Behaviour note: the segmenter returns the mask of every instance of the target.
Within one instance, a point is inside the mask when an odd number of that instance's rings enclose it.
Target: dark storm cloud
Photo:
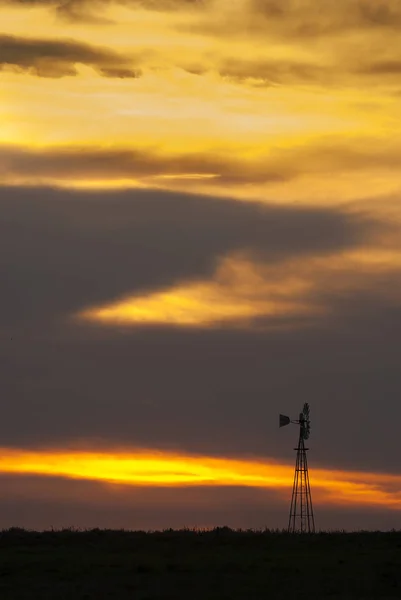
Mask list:
[[[7,35],[0,35],[0,69],[13,68],[19,71],[28,72],[41,77],[50,77],[54,78],[77,75],[76,64],[82,64],[92,67],[104,77],[123,78],[137,77],[140,73],[133,69],[126,59],[107,49],[94,47],[89,45],[68,40],[50,40],[21,38]]]
[[[34,322],[37,318],[61,317],[89,305],[111,300],[126,294],[161,288],[179,281],[212,275],[218,259],[232,252],[245,251],[256,253],[273,264],[295,256],[319,254],[357,245],[369,235],[373,225],[369,220],[337,211],[321,209],[287,208],[183,194],[145,191],[90,193],[59,191],[48,188],[19,189],[2,187],[0,191],[0,237],[2,241],[0,313],[2,322]]]

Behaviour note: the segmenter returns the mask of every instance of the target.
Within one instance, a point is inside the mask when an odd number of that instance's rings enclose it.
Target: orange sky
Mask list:
[[[2,3],[0,10],[3,84],[0,99],[0,145],[6,161],[1,176],[4,182],[46,182],[62,185],[143,185],[207,191],[263,200],[266,195],[279,201],[336,202],[398,191],[400,184],[398,162],[400,143],[399,102],[396,62],[399,51],[398,37],[386,35],[400,16],[397,1],[375,2],[371,0],[327,2],[324,13],[315,10],[314,2],[286,0],[278,10],[276,2],[207,0],[195,3],[158,1],[154,2],[98,2],[95,21],[92,7],[86,2],[75,3],[79,13],[58,13],[50,4],[38,2],[28,9],[19,3]],[[101,154],[111,155],[106,168],[102,167]],[[375,57],[373,63],[365,49]],[[126,159],[117,158],[124,151]]]
[[[400,20],[400,9],[396,1],[356,0],[325,3],[325,11],[316,11],[313,0],[274,2],[208,0],[192,3],[158,0],[154,2],[100,2],[94,7],[83,1],[58,11],[57,4],[35,3],[30,9],[13,2],[0,5],[1,45],[4,57],[0,98],[0,129],[1,182],[8,184],[44,184],[87,188],[142,187],[182,190],[292,206],[342,206],[349,211],[367,210],[382,219],[395,210],[390,197],[400,189],[401,126],[399,118],[398,37],[388,35]],[[102,323],[161,323],[206,325],[216,321],[240,323],[253,317],[326,311],[309,300],[321,283],[310,270],[316,265],[304,265],[296,278],[284,273],[279,285],[270,286],[263,266],[231,256],[234,273],[223,279],[226,260],[211,279],[162,290],[154,295],[132,299],[128,296],[110,306],[82,307],[83,314]],[[379,261],[384,270],[399,269],[399,245],[382,248],[383,240],[372,240],[362,252],[327,257],[329,270],[334,264],[336,290],[349,286],[345,271],[362,268],[375,278]],[[250,292],[249,284],[257,277],[262,281],[255,298]]]
[[[399,198],[401,183],[401,59],[401,3],[397,0],[303,0],[108,0],[34,1],[0,0],[0,187],[24,190],[44,187],[84,193],[94,203],[86,222],[79,212],[64,224],[77,226],[67,244],[72,253],[75,240],[107,229],[96,222],[97,204],[122,189],[155,190],[173,205],[174,194],[184,193],[188,203],[198,197],[209,211],[211,204],[250,208],[254,227],[266,214],[266,233],[253,248],[249,237],[240,246],[229,241],[196,268],[164,274],[170,263],[185,263],[185,251],[163,248],[160,280],[136,284],[133,266],[132,280],[97,294],[96,279],[109,257],[106,253],[95,267],[74,268],[75,279],[60,282],[56,292],[46,289],[37,302],[46,317],[80,330],[84,339],[88,327],[107,336],[122,331],[130,335],[157,326],[182,332],[293,332],[330,329],[341,308],[351,297],[362,314],[364,306],[401,306],[401,204]],[[239,485],[277,489],[287,498],[291,484],[293,466],[274,462],[186,455],[107,453],[28,450],[2,448],[1,474],[33,474],[116,482],[126,485]],[[316,502],[400,508],[401,478],[396,475],[314,469],[312,475]],[[163,245],[161,229],[150,230],[156,242],[140,241],[133,251],[126,239],[118,246],[118,212],[105,219],[112,229],[104,234],[104,243],[115,235],[120,254],[112,257],[131,270],[131,258]],[[93,277],[92,292],[52,313],[51,293],[63,295]],[[190,242],[193,231],[157,206],[166,227],[176,227],[173,238]],[[46,266],[28,273],[21,296],[28,300]],[[295,220],[283,234],[274,218],[275,209],[288,224],[292,214],[312,215],[310,224]],[[47,236],[62,239],[64,229],[56,230],[54,213],[47,220],[38,213]],[[293,239],[302,240],[289,252],[265,250],[273,238],[290,247]],[[8,281],[12,289],[20,274],[11,268]],[[29,368],[23,397],[34,378]],[[18,360],[12,385],[22,377]],[[194,251],[208,243],[206,230]],[[139,210],[132,222],[140,231],[141,217]],[[53,256],[51,242],[40,258]],[[227,215],[220,219],[224,226],[235,222]],[[13,339],[6,321],[4,338]],[[220,216],[210,216],[211,230]],[[6,226],[18,221],[13,212]],[[43,368],[50,380],[55,370]],[[354,355],[364,355],[366,343]],[[41,320],[40,337],[47,331]],[[370,362],[365,373],[375,373]]]

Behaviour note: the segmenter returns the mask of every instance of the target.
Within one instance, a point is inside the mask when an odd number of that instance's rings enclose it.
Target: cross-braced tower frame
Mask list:
[[[297,453],[291,502],[288,526],[288,531],[292,533],[315,533],[315,527],[307,460],[307,452],[308,448],[305,447],[305,440],[309,438],[310,429],[309,410],[309,405],[305,402],[302,413],[299,416],[299,420],[291,421],[289,417],[280,414],[280,427],[293,423],[299,424],[300,428],[298,447],[295,449]]]

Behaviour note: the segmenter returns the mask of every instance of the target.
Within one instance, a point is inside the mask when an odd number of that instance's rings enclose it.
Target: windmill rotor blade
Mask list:
[[[305,440],[309,438],[310,432],[310,410],[309,405],[308,403],[304,403],[303,410],[301,414],[302,428],[302,436]]]
[[[280,414],[279,417],[279,426],[280,428],[289,424],[290,423],[290,419],[288,416]]]

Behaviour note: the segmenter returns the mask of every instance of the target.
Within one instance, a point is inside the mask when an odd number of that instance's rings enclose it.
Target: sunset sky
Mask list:
[[[278,430],[279,411],[295,418],[306,400],[311,406],[310,473],[317,528],[401,528],[401,1],[385,0],[0,0],[0,399],[0,526],[165,528],[172,527],[286,527],[298,430],[293,426]]]

